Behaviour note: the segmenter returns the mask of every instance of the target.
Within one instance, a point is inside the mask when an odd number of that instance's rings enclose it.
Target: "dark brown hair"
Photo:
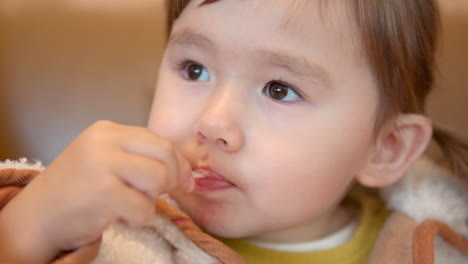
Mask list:
[[[377,79],[379,90],[379,108],[377,114],[376,129],[380,128],[384,123],[397,116],[398,113],[424,113],[426,99],[433,86],[435,63],[435,53],[440,23],[439,9],[436,0],[387,0],[383,1],[367,0],[347,0],[353,15],[358,26],[364,51]],[[447,159],[452,170],[458,175],[468,179],[468,145],[460,140],[438,128],[434,127],[433,139],[438,142]],[[190,0],[166,0],[167,16],[167,29],[169,35],[174,22],[180,15]],[[200,5],[207,5],[222,0],[206,0]]]

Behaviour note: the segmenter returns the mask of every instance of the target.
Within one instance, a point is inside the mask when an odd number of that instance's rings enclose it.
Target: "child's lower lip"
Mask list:
[[[206,168],[200,168],[196,170],[195,170],[198,177],[194,178],[196,185],[196,190],[199,191],[212,191],[225,189],[234,186],[234,184],[227,180],[223,177],[208,167],[204,167]]]
[[[227,181],[220,180],[211,178],[197,178],[199,179],[195,179],[196,186],[196,190],[199,191],[212,191],[225,189],[234,186],[233,184]]]

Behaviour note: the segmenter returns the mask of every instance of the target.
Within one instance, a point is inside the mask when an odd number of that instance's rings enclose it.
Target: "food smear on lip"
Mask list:
[[[219,190],[227,188],[234,186],[234,184],[225,179],[213,171],[209,169],[196,169],[198,170],[192,172],[192,174],[196,184],[196,190],[201,191],[212,191]]]
[[[194,171],[192,173],[194,179],[206,178],[205,177],[202,173],[201,173]]]

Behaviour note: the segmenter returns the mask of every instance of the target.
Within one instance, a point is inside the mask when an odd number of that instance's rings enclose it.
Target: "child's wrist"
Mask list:
[[[60,252],[60,250],[54,246],[41,235],[38,229],[33,226],[27,225],[24,218],[10,217],[8,211],[2,210],[0,213],[0,257],[1,263],[48,263],[54,259]]]

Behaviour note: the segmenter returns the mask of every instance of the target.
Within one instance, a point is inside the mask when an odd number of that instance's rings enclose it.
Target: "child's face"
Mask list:
[[[172,194],[199,225],[208,231],[220,236],[235,237],[255,237],[261,239],[278,241],[308,239],[308,234],[317,234],[331,223],[336,223],[335,214],[338,203],[369,160],[373,147],[373,132],[377,102],[377,90],[370,69],[362,55],[358,35],[343,1],[332,1],[320,7],[318,1],[268,0],[236,1],[223,0],[214,4],[198,7],[201,1],[192,1],[176,22],[161,66],[156,95],[148,127],[159,134],[172,140],[195,168],[208,166],[227,181],[207,180],[200,183],[195,192],[189,194],[176,191]]]

